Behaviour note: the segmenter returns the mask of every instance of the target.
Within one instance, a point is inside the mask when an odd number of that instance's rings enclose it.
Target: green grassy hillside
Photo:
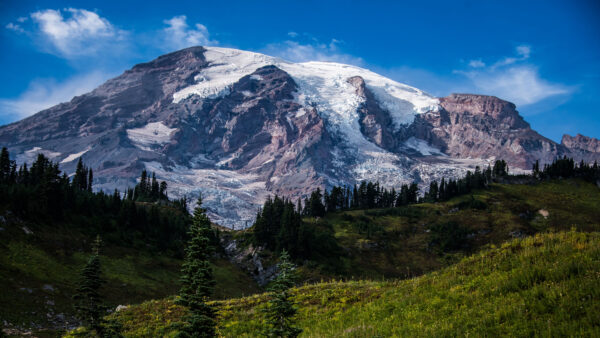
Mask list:
[[[308,304],[317,306],[330,298],[337,299],[346,313],[352,303],[376,300],[403,282],[377,282],[386,280],[411,278],[448,267],[488,247],[535,234],[569,230],[573,228],[581,232],[600,231],[600,188],[582,180],[571,179],[528,185],[493,184],[490,188],[444,202],[417,204],[399,208],[346,211],[328,214],[322,219],[305,218],[304,222],[317,222],[330,230],[340,248],[340,255],[329,255],[321,261],[302,261],[299,269],[305,282],[310,283],[335,279],[373,281],[323,284],[304,288]],[[0,292],[0,318],[23,330],[54,326],[64,318],[69,319],[72,312],[71,299],[79,271],[88,257],[90,248],[90,235],[74,230],[78,228],[21,222],[11,219],[0,226],[0,288],[7,291]],[[111,307],[121,304],[135,304],[151,299],[162,299],[177,294],[180,262],[175,255],[138,244],[134,247],[117,245],[114,238],[103,250],[102,260],[104,276],[108,282],[102,291]],[[226,259],[220,259],[214,265],[217,282],[215,299],[224,299],[254,294],[260,291],[253,280]],[[136,307],[140,312],[145,307],[156,316],[153,320],[160,322],[163,317],[175,320],[181,310],[167,301],[157,301]],[[231,233],[227,236],[240,240],[242,246],[249,243],[249,231]],[[252,304],[260,301],[264,296],[230,301],[233,308],[240,302]],[[225,316],[232,329],[241,325],[256,325]],[[260,252],[265,265],[275,260],[269,252]],[[153,306],[164,306],[164,312],[154,311]],[[313,290],[319,302],[309,296],[309,290]]]
[[[412,279],[391,281],[358,281],[319,283],[294,289],[294,298],[299,307],[298,321],[305,337],[336,336],[361,337],[408,336],[534,336],[600,336],[600,232],[586,233],[571,231],[542,234],[510,241],[498,247],[492,246],[447,268]],[[130,307],[111,316],[122,325],[124,335],[133,337],[172,336],[177,333],[170,325],[178,322],[185,310],[173,303],[173,298]],[[254,296],[214,302],[219,310],[219,333],[226,337],[256,336],[261,326],[260,308],[266,304],[268,293]]]
[[[34,331],[40,334],[39,328],[55,327],[65,320],[72,322],[72,298],[80,270],[89,256],[91,239],[70,227],[63,229],[55,226],[23,224],[4,224],[0,235],[0,314],[0,318],[9,323],[6,328],[18,328],[20,332]],[[103,275],[107,282],[101,290],[109,306],[113,308],[120,304],[138,303],[149,299],[165,297],[177,293],[179,286],[179,278],[181,261],[171,254],[111,244],[103,248],[101,259]],[[218,286],[215,290],[215,297],[221,299],[251,294],[259,291],[255,282],[238,268],[223,258],[215,261],[213,266]],[[58,331],[46,330],[48,335],[55,335]]]
[[[600,189],[594,184],[582,180],[570,179],[543,182],[535,185],[515,184],[492,184],[489,189],[478,190],[471,194],[457,197],[445,202],[417,204],[399,208],[346,211],[327,214],[323,219],[305,218],[306,222],[326,223],[331,228],[338,243],[344,250],[344,255],[334,262],[310,262],[301,268],[307,280],[317,281],[330,278],[359,279],[405,278],[415,276],[447,266],[491,243],[498,245],[508,240],[541,232],[575,229],[582,231],[600,231]]]

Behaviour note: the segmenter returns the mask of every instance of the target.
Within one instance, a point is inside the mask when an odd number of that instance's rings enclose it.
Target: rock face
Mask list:
[[[600,153],[600,140],[594,138],[588,137],[578,134],[575,137],[565,134],[561,140],[561,144],[573,151],[579,151],[587,153]]]
[[[529,169],[535,160],[546,162],[563,155],[588,160],[599,158],[598,140],[580,136],[563,138],[563,144],[558,144],[534,132],[518,113],[513,104],[494,97],[456,93],[439,99],[361,68],[326,62],[292,63],[265,55],[231,49],[208,47],[193,47],[159,57],[151,62],[138,65],[90,92],[15,123],[0,128],[0,145],[8,147],[18,163],[31,162],[39,152],[60,163],[62,170],[72,173],[79,158],[94,169],[96,189],[123,189],[133,186],[142,169],[154,171],[159,179],[167,180],[170,197],[204,195],[204,201],[213,220],[225,226],[240,228],[251,224],[258,208],[269,193],[285,195],[294,199],[303,197],[317,187],[355,183],[366,179],[392,186],[416,181],[423,185],[442,176],[462,176],[466,170],[503,157],[512,168]]]
[[[524,169],[529,169],[535,161],[539,160],[543,163],[550,162],[555,158],[566,154],[573,155],[568,149],[540,135],[530,128],[529,124],[519,115],[514,104],[491,96],[464,94],[453,94],[440,100],[441,109],[436,113],[423,114],[418,116],[414,124],[416,137],[423,139],[440,148],[444,153],[457,158],[491,158],[504,159],[512,166]]]

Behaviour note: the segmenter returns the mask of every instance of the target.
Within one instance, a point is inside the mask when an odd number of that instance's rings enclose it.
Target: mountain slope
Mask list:
[[[74,317],[73,300],[81,270],[89,258],[92,237],[75,224],[64,222],[41,222],[25,221],[0,208],[0,317],[5,328],[19,336],[34,332],[34,336],[56,337],[66,330],[77,326],[79,321]],[[169,296],[178,292],[181,263],[180,255],[170,252],[159,251],[150,245],[151,239],[146,235],[134,244],[113,233],[103,232],[104,236],[111,238],[102,249],[101,261],[102,267],[102,277],[108,282],[99,290],[111,310],[120,304],[133,303]],[[257,284],[239,268],[222,257],[213,260],[213,267],[218,285],[215,290],[215,297],[222,299],[252,294],[259,291]],[[78,220],[85,224],[85,215],[77,215]]]
[[[390,282],[334,282],[303,286],[294,289],[294,298],[299,306],[298,325],[304,329],[302,336],[445,336],[464,335],[487,336],[573,335],[592,336],[600,334],[599,308],[600,238],[598,233],[561,232],[516,239],[467,258],[448,268],[413,279]],[[112,316],[122,325],[124,335],[129,337],[173,335],[177,329],[169,324],[180,320],[184,310],[169,299],[144,303],[119,312]],[[214,302],[219,309],[219,333],[226,337],[255,336],[261,329],[261,309],[269,296],[263,294],[250,297]]]
[[[0,128],[0,144],[7,146],[19,163],[31,161],[37,153],[42,153],[60,163],[69,172],[73,171],[78,158],[83,158],[94,170],[97,188],[109,190],[134,185],[136,177],[142,168],[156,172],[158,178],[168,182],[171,196],[195,196],[202,192],[211,217],[220,224],[240,228],[252,222],[256,211],[268,194],[282,194],[294,199],[304,196],[316,187],[351,184],[364,180],[385,182],[386,187],[416,181],[424,186],[441,176],[463,176],[466,170],[499,158],[507,159],[511,168],[529,169],[535,160],[547,161],[565,155],[589,161],[600,157],[595,148],[556,144],[533,131],[510,103],[492,97],[458,94],[439,100],[418,89],[401,84],[359,67],[327,62],[292,63],[262,54],[216,47],[193,47],[162,56],[150,62],[138,65],[90,92],[18,122]]]

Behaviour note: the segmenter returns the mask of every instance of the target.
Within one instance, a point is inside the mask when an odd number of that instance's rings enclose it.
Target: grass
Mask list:
[[[562,231],[574,228],[581,231],[600,231],[600,189],[592,183],[574,179],[570,180],[549,181],[534,185],[519,185],[493,184],[490,188],[476,191],[472,194],[458,197],[439,203],[426,203],[391,209],[359,210],[330,213],[321,221],[328,222],[334,229],[337,241],[347,254],[339,259],[338,274],[330,274],[333,269],[316,265],[302,269],[306,279],[314,281],[331,278],[360,279],[407,278],[442,268],[458,261],[466,255],[471,254],[490,243],[498,245],[512,238],[548,231]],[[445,250],[433,244],[433,228],[448,223],[457,223],[467,234],[463,249]],[[540,209],[548,212],[547,219],[540,214]],[[314,220],[304,219],[309,222]]]
[[[298,323],[304,330],[302,337],[374,337],[399,336],[422,337],[475,336],[600,336],[600,232],[585,233],[570,231],[544,234],[509,241],[497,247],[493,246],[439,271],[406,280],[330,282],[303,286],[294,289],[294,298],[299,308]],[[178,333],[172,323],[178,323],[185,311],[170,298],[130,307],[111,316],[122,325],[124,336],[131,337],[172,336]],[[256,336],[262,325],[260,310],[268,300],[268,293],[247,297],[214,302],[219,310],[219,333],[225,337],[245,337]]]
[[[574,179],[544,182],[534,185],[514,185],[494,184],[491,188],[435,204],[425,203],[401,208],[347,211],[329,214],[322,220],[331,225],[344,254],[321,262],[304,262],[299,268],[306,282],[345,280],[350,282],[321,283],[298,289],[298,300],[302,302],[301,317],[309,335],[374,336],[381,329],[382,335],[402,335],[417,331],[395,331],[369,322],[384,323],[386,318],[367,319],[366,310],[376,314],[389,306],[396,325],[406,320],[433,328],[428,333],[446,332],[481,333],[460,323],[468,319],[438,312],[431,302],[438,302],[443,305],[453,297],[466,304],[451,310],[476,316],[469,307],[476,303],[490,311],[514,315],[504,302],[510,295],[527,296],[521,292],[504,290],[502,296],[487,301],[476,294],[460,291],[464,284],[482,289],[480,282],[488,277],[482,275],[463,281],[456,279],[452,269],[474,263],[472,255],[492,245],[500,246],[516,237],[509,247],[522,243],[527,251],[538,250],[527,246],[530,240],[517,238],[544,232],[543,241],[554,241],[564,235],[551,234],[572,229],[582,232],[600,232],[600,189],[592,183]],[[71,298],[78,273],[88,256],[90,240],[81,234],[65,228],[50,228],[42,225],[26,224],[34,234],[26,235],[21,225],[4,226],[0,233],[0,291],[0,306],[0,319],[22,328],[48,327],[57,315],[72,313]],[[108,281],[103,290],[110,306],[139,303],[151,299],[163,299],[135,307],[121,315],[130,315],[133,323],[124,326],[132,336],[149,336],[167,334],[173,331],[165,322],[176,322],[183,309],[172,306],[172,297],[179,289],[178,280],[181,261],[172,256],[124,247],[113,246],[105,248],[102,260],[104,275]],[[255,310],[266,300],[265,294],[247,297],[260,291],[254,282],[242,271],[224,259],[215,261],[214,270],[217,281],[215,299],[241,297],[218,303],[224,308],[221,332],[226,335],[251,334],[260,322]],[[454,221],[466,235],[465,246],[459,249],[442,248],[433,241],[435,229]],[[414,298],[408,287],[418,281],[435,279],[445,272],[444,278],[457,284],[444,286],[449,289],[458,288],[456,293],[444,293],[442,289],[419,288],[419,293],[432,299]],[[427,316],[427,310],[446,320],[433,323]],[[156,324],[136,327],[136,323],[148,323],[147,315],[152,315]],[[411,313],[405,311],[418,303],[426,309]],[[348,332],[332,331],[337,320]],[[494,278],[500,282],[513,276],[497,273]],[[238,240],[248,236],[247,232],[232,233]],[[567,288],[578,294],[576,287],[560,284]],[[570,236],[591,236],[596,240],[598,235],[575,234]],[[337,319],[333,321],[322,321],[330,315]],[[547,217],[540,215],[539,210],[548,211]],[[493,256],[493,248],[484,254]],[[492,335],[503,331],[485,331]],[[516,257],[521,257],[521,251],[515,250]],[[494,310],[493,303],[503,305]],[[385,282],[403,279],[410,281]],[[160,306],[164,311],[153,311]],[[535,274],[546,275],[545,270]],[[44,289],[49,284],[53,290]],[[538,271],[530,264],[531,271]]]
[[[61,329],[41,329],[56,327],[57,318],[64,317],[69,323],[74,323],[72,303],[72,299],[80,271],[89,256],[89,239],[77,232],[58,228],[51,229],[43,225],[26,225],[33,233],[28,235],[22,230],[23,224],[4,226],[0,239],[0,302],[0,319],[10,324],[5,327],[17,328],[22,332],[32,331],[37,335],[57,336],[61,334]],[[166,297],[178,293],[181,261],[172,255],[112,245],[102,248],[101,260],[103,277],[107,282],[100,291],[105,296],[107,305],[114,309],[117,305],[138,303],[151,299]],[[213,266],[218,286],[215,291],[215,298],[220,299],[238,297],[259,292],[259,288],[253,280],[233,264],[224,259],[216,259]]]

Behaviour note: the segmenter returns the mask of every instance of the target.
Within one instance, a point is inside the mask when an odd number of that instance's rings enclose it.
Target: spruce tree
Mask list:
[[[93,180],[93,172],[91,168],[90,168],[88,172],[87,189],[90,192],[92,192]]]
[[[295,268],[294,264],[290,262],[290,258],[287,252],[283,251],[280,257],[280,261],[279,268],[280,272],[273,282],[269,290],[272,294],[268,304],[264,311],[267,325],[262,333],[268,337],[297,337],[303,330],[296,327],[294,317],[297,312],[295,305],[291,298],[290,292],[290,288],[294,286],[296,278]]]
[[[320,188],[317,188],[316,190],[311,193],[310,200],[310,212],[309,216],[316,217],[323,217],[325,214],[325,207],[323,204],[322,200],[322,196]]]
[[[212,294],[215,283],[212,269],[210,265],[210,259],[214,251],[210,243],[211,222],[206,214],[206,209],[202,208],[202,198],[200,197],[197,202],[189,232],[190,239],[186,248],[185,259],[182,268],[182,276],[181,280],[182,286],[180,292],[180,304],[189,308],[189,315],[185,317],[186,323],[182,336],[197,337],[213,337],[216,335],[215,328],[215,310],[207,302]]]
[[[6,147],[3,147],[0,153],[0,183],[3,183],[7,181],[10,174],[11,164],[9,153]]]
[[[102,327],[103,317],[106,312],[106,308],[102,303],[102,297],[99,292],[100,287],[105,283],[101,276],[101,267],[99,257],[101,242],[99,234],[93,244],[92,255],[87,262],[81,272],[81,277],[74,298],[74,307],[78,317],[84,325],[96,331],[97,335],[102,335]]]

